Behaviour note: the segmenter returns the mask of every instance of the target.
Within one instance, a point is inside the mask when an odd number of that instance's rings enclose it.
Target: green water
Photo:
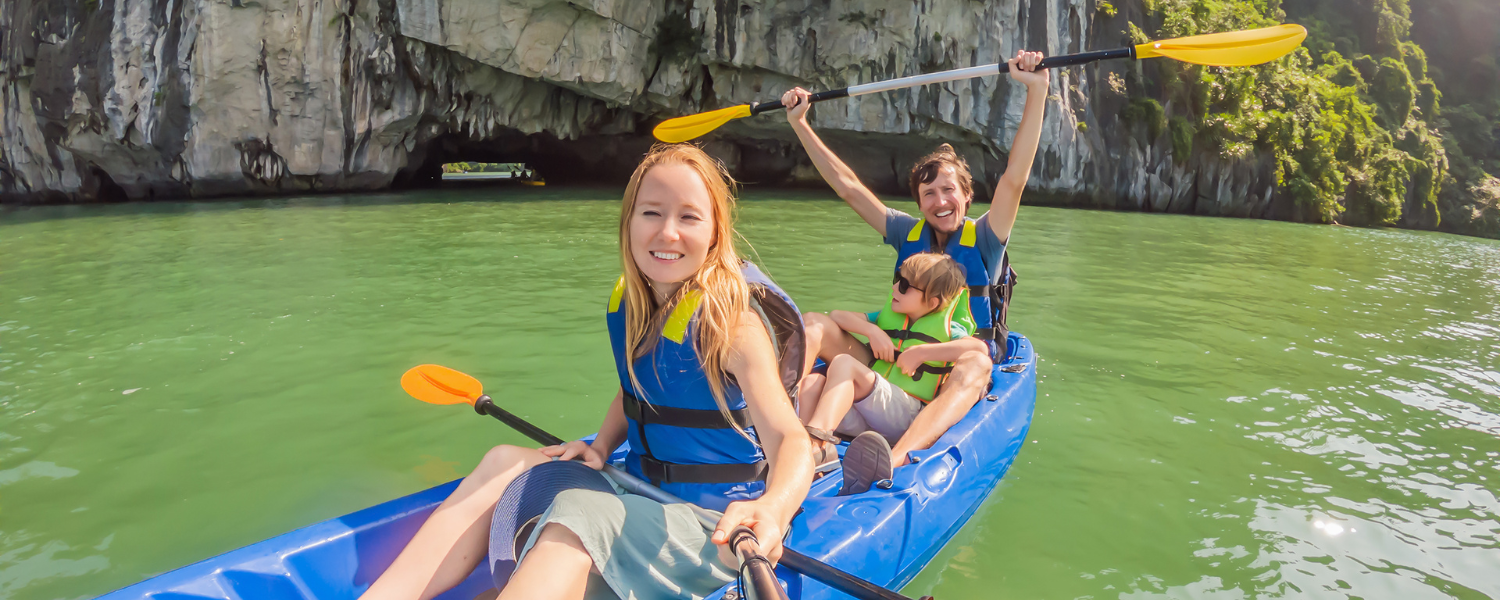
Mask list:
[[[474,373],[509,407],[566,436],[592,432],[615,386],[601,310],[616,273],[616,192],[548,188],[214,203],[25,209],[0,212],[0,598],[35,600],[92,596],[196,560],[461,476],[492,444],[525,440],[466,409],[427,407],[403,396],[396,379],[412,364],[439,362]],[[1032,433],[1014,468],[969,524],[906,591],[946,598],[1265,597],[1500,598],[1500,243],[1437,234],[1025,207],[1017,227],[1014,259],[1021,277],[1012,325],[1032,338],[1042,357],[1040,394]],[[765,267],[807,310],[869,309],[886,293],[892,253],[842,204],[824,194],[752,195],[742,208],[742,231]]]

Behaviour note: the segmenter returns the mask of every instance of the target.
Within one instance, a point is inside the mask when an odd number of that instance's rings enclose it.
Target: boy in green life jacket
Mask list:
[[[969,313],[965,277],[956,261],[942,253],[919,253],[904,261],[885,307],[869,314],[835,310],[829,316],[839,327],[869,346],[874,362],[868,365],[848,354],[839,355],[828,365],[827,380],[819,395],[804,395],[799,411],[815,445],[815,464],[836,457],[835,440],[829,431],[857,436],[845,453],[843,495],[862,493],[874,482],[892,477],[891,443],[898,441],[925,405],[932,401],[955,360],[965,352],[985,350],[984,342],[971,336],[976,327]]]

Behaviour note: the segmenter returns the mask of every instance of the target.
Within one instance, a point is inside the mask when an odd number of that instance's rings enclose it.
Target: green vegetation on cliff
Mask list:
[[[1431,75],[1436,84],[1432,92],[1439,92],[1440,116],[1436,124],[1442,133],[1444,146],[1450,165],[1449,179],[1444,182],[1439,197],[1444,229],[1500,238],[1500,152],[1500,3],[1493,0],[1421,0],[1412,3],[1412,39],[1423,48],[1430,60]]]
[[[1129,27],[1136,41],[1269,26],[1286,21],[1306,25],[1311,33],[1303,48],[1272,64],[1250,69],[1225,69],[1154,60],[1130,83],[1162,102],[1143,98],[1130,103],[1121,116],[1128,123],[1145,123],[1152,138],[1169,131],[1175,157],[1182,162],[1196,144],[1228,158],[1243,158],[1255,153],[1274,157],[1279,184],[1295,201],[1301,220],[1446,229],[1489,236],[1500,236],[1500,183],[1490,175],[1500,171],[1500,153],[1495,132],[1500,123],[1496,94],[1494,32],[1489,33],[1488,54],[1474,61],[1488,66],[1490,75],[1478,82],[1466,75],[1448,75],[1429,64],[1429,55],[1413,38],[1413,11],[1407,0],[1287,0],[1199,0],[1143,0],[1144,18]],[[1483,0],[1434,0],[1457,14],[1473,14],[1484,20]]]

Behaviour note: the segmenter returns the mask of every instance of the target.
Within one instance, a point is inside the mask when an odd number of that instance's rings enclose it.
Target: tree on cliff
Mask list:
[[[1171,123],[1173,149],[1184,154],[1196,141],[1229,157],[1243,157],[1254,151],[1275,157],[1279,185],[1295,199],[1300,219],[1366,225],[1398,225],[1497,236],[1500,230],[1485,219],[1486,185],[1500,158],[1494,131],[1500,130],[1500,83],[1496,76],[1496,31],[1500,31],[1500,7],[1484,0],[1432,0],[1414,14],[1408,0],[1288,0],[1284,6],[1280,0],[1143,0],[1143,18],[1129,26],[1136,41],[1262,26],[1288,21],[1306,25],[1311,33],[1303,49],[1278,62],[1254,69],[1219,69],[1165,61],[1140,70],[1132,86],[1169,107],[1152,122]],[[1430,68],[1428,54],[1413,38],[1413,21],[1417,31],[1440,39],[1438,66]],[[1145,100],[1136,100],[1121,115],[1128,123],[1150,112],[1141,108]],[[1469,72],[1449,76],[1455,68]],[[1163,127],[1152,125],[1152,137]],[[1450,25],[1455,18],[1468,26]]]

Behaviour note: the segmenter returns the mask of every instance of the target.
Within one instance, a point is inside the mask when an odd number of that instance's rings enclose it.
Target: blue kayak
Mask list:
[[[787,546],[889,589],[899,589],[914,578],[971,517],[1015,460],[1028,431],[1036,399],[1035,352],[1026,337],[1011,332],[1008,342],[1011,358],[994,368],[990,393],[929,449],[912,453],[916,463],[897,469],[888,489],[873,487],[866,494],[838,497],[841,475],[836,471],[814,483],[787,540]],[[358,597],[389,565],[429,515],[458,486],[455,481],[250,545],[149,579],[100,597],[105,600],[283,600],[300,599],[351,600]],[[780,566],[776,571],[792,600],[836,599],[848,596]],[[474,600],[495,594],[487,560],[461,584],[439,596],[437,600]],[[734,597],[732,584],[709,598]]]

